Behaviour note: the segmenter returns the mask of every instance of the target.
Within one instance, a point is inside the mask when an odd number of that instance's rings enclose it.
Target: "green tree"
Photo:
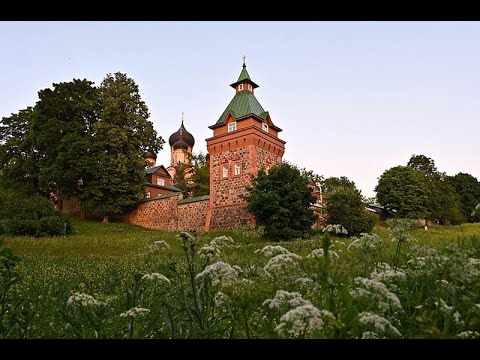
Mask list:
[[[330,177],[325,179],[321,181],[322,191],[325,196],[328,196],[329,193],[331,193],[339,187],[341,186],[356,189],[355,183],[344,176],[340,177]]]
[[[377,199],[380,204],[385,207],[396,211],[398,217],[416,219],[425,217],[428,211],[427,205],[428,199],[428,189],[421,173],[407,166],[397,166],[385,171],[380,177],[377,185],[375,189]]]
[[[194,197],[206,195],[209,195],[210,191],[210,169],[209,156],[202,153],[192,156],[191,163],[192,169],[193,169],[191,178],[188,180],[191,180],[190,186],[191,196]]]
[[[427,175],[432,175],[437,173],[437,169],[436,167],[433,159],[428,157],[424,155],[414,155],[416,154],[412,155],[407,165],[409,167],[410,167],[415,170],[421,171]]]
[[[172,181],[175,187],[179,188],[182,192],[183,197],[186,198],[191,197],[191,192],[190,179],[186,176],[191,170],[191,164],[187,163],[178,162],[174,167],[175,169],[175,173],[173,177]]]
[[[315,199],[312,195],[312,190],[308,187],[309,177],[307,173],[301,171],[295,166],[285,162],[280,165],[272,167],[267,175],[264,168],[260,169],[256,177],[252,179],[252,184],[246,187],[249,193],[245,198],[249,203],[248,208],[256,217],[258,224],[265,226],[265,235],[275,240],[289,239],[302,236],[310,230],[311,226],[315,220],[315,216],[310,208],[311,204],[315,203]]]
[[[426,217],[432,220],[435,220],[443,224],[460,224],[464,219],[461,210],[461,204],[459,198],[451,184],[448,182],[446,174],[438,171],[432,158],[427,157],[424,155],[412,155],[407,165],[419,173],[424,182],[427,193],[427,208]]]
[[[40,191],[39,182],[39,163],[41,155],[39,151],[34,147],[31,126],[33,111],[33,107],[28,108],[10,116],[2,118],[0,125],[0,185],[4,188],[18,189],[30,193],[36,193]]]
[[[376,221],[375,216],[367,212],[361,193],[358,189],[349,185],[345,186],[339,185],[329,195],[326,201],[326,222],[333,225],[340,224],[348,231],[349,235],[357,235],[361,233],[370,233],[374,226]]]
[[[35,148],[41,153],[39,179],[42,190],[47,193],[52,192],[64,199],[79,194],[80,190],[78,184],[79,180],[83,178],[88,181],[95,175],[92,171],[94,167],[94,159],[92,155],[92,141],[93,129],[97,121],[97,116],[99,108],[98,99],[98,90],[91,81],[74,79],[72,81],[53,84],[53,89],[47,88],[38,92],[39,100],[34,109],[31,125]]]
[[[95,161],[92,170],[95,175],[91,180],[86,182],[84,191],[81,197],[82,205],[85,209],[103,216],[104,222],[108,222],[110,214],[118,214],[127,210],[143,197],[145,177],[144,178],[145,160],[144,155],[148,149],[157,153],[162,147],[163,139],[157,136],[152,124],[148,119],[149,115],[147,106],[141,99],[138,87],[133,80],[122,73],[118,72],[113,75],[109,74],[105,77],[99,89],[100,110],[98,120],[93,127],[93,138],[92,157]]]
[[[472,211],[475,207],[480,201],[480,182],[476,178],[469,174],[465,173],[459,173],[454,176],[448,177],[448,180],[453,187],[460,198],[462,212],[465,219],[471,222],[476,220],[471,215]]]

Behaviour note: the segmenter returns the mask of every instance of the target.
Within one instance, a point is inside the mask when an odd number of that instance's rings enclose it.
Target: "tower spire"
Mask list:
[[[246,62],[245,64],[246,56],[247,55],[243,55],[242,57],[243,61],[243,68],[246,68]]]

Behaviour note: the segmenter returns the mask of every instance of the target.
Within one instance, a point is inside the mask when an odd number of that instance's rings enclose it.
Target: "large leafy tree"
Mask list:
[[[404,218],[423,218],[427,215],[428,209],[427,205],[428,199],[428,189],[421,173],[408,166],[397,166],[385,171],[380,177],[377,185],[375,189],[377,195],[377,199],[379,203],[389,209],[395,210],[398,216]]]
[[[33,137],[31,129],[31,123],[33,115],[33,107],[28,107],[27,109],[21,110],[17,113],[1,119],[0,126],[0,184],[5,188],[19,189],[27,193],[33,193],[40,192],[39,179],[39,163],[41,155],[35,147],[33,143]]]
[[[328,196],[328,194],[333,192],[335,190],[340,186],[347,187],[354,189],[356,188],[355,183],[344,176],[340,177],[330,177],[323,180],[321,180],[321,185],[324,195]]]
[[[39,100],[36,104],[32,118],[31,128],[35,147],[41,153],[39,179],[41,188],[46,192],[53,192],[63,199],[75,195],[79,195],[79,180],[84,179],[89,180],[94,175],[93,171],[92,142],[93,129],[97,121],[97,116],[99,108],[98,97],[98,90],[91,81],[74,79],[73,81],[53,84],[53,89],[48,88],[38,92]]]
[[[202,153],[196,154],[191,154],[186,152],[188,163],[177,163],[175,167],[175,174],[173,177],[173,184],[181,190],[184,198],[201,196],[210,194],[210,179],[209,156]]]
[[[361,233],[367,233],[371,231],[375,224],[376,220],[375,216],[367,212],[361,193],[355,186],[347,185],[349,186],[338,186],[330,192],[326,202],[326,219],[327,223],[332,225],[339,224],[343,226],[348,231],[349,235],[357,235]]]
[[[91,169],[95,175],[90,181],[85,183],[85,188],[81,198],[83,207],[88,210],[104,216],[104,222],[108,222],[109,215],[121,213],[127,210],[143,197],[145,159],[144,155],[148,149],[157,153],[162,147],[163,139],[157,136],[152,123],[148,119],[149,115],[147,106],[141,99],[138,87],[134,81],[125,74],[118,72],[106,75],[99,89],[99,102],[100,108],[98,120],[93,127],[93,139],[92,156],[95,161]]]
[[[426,217],[438,221],[443,224],[447,224],[451,223],[456,224],[463,222],[463,216],[461,212],[461,205],[460,200],[452,185],[448,182],[446,174],[438,171],[433,159],[423,155],[412,155],[407,165],[419,173],[424,181],[427,192],[427,210]]]
[[[459,195],[461,204],[461,208],[464,218],[470,221],[474,221],[477,219],[472,216],[472,211],[479,202],[480,204],[480,182],[473,176],[469,174],[465,173],[459,173],[454,176],[448,177],[448,181],[454,188],[457,194]]]
[[[307,233],[315,220],[315,216],[310,208],[311,204],[315,203],[315,199],[312,195],[312,190],[308,185],[310,179],[307,173],[301,171],[295,166],[285,162],[271,168],[268,175],[264,168],[260,169],[256,177],[252,179],[252,184],[247,187],[249,194],[245,197],[249,204],[248,208],[256,217],[259,224],[265,226],[265,235],[275,240],[289,239],[301,236]]]

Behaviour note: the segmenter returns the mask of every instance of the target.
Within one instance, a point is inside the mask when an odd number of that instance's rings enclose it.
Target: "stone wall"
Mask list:
[[[158,230],[177,231],[178,215],[178,208],[177,203],[182,198],[180,193],[171,196],[159,199],[146,200],[142,202],[123,219],[128,222],[137,225]]]
[[[246,204],[237,205],[221,207],[211,208],[211,218],[209,226],[209,230],[231,230],[235,229],[239,227],[248,227],[253,226],[254,222],[253,216],[247,211]]]
[[[211,156],[211,178],[211,196],[213,196],[212,203],[213,207],[238,204],[246,202],[241,196],[247,193],[244,186],[250,183],[250,178],[249,173],[253,164],[250,158],[250,153],[248,147],[243,147],[228,151]],[[235,175],[235,163],[239,163],[241,167],[239,175]],[[228,165],[228,177],[223,178],[223,167]]]
[[[209,200],[207,197],[206,199],[197,201],[191,201],[184,203],[181,202],[186,201],[191,199],[186,199],[181,201],[178,205],[178,220],[177,229],[180,231],[204,231],[205,227],[207,211],[209,207]]]

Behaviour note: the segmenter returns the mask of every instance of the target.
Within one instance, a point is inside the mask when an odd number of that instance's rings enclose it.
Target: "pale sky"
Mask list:
[[[265,22],[0,22],[0,117],[7,116],[38,101],[37,92],[55,83],[85,78],[99,84],[107,73],[124,72],[138,84],[142,98],[148,106],[155,129],[165,140],[180,127],[181,112],[185,112],[185,126],[196,138],[195,152],[207,152],[205,139],[213,135],[208,126],[215,123],[234,95],[234,90],[227,85],[236,81],[240,73],[243,53],[247,56],[247,69],[253,81],[261,86],[254,93],[276,125],[283,129],[279,137],[286,141],[285,160],[325,176],[345,176],[354,181],[365,196],[372,196],[379,177],[387,168],[406,164],[412,154],[423,154],[434,159],[439,170],[451,175],[461,172],[469,173],[480,180],[480,22]],[[167,141],[156,162],[169,166],[170,151]]]

